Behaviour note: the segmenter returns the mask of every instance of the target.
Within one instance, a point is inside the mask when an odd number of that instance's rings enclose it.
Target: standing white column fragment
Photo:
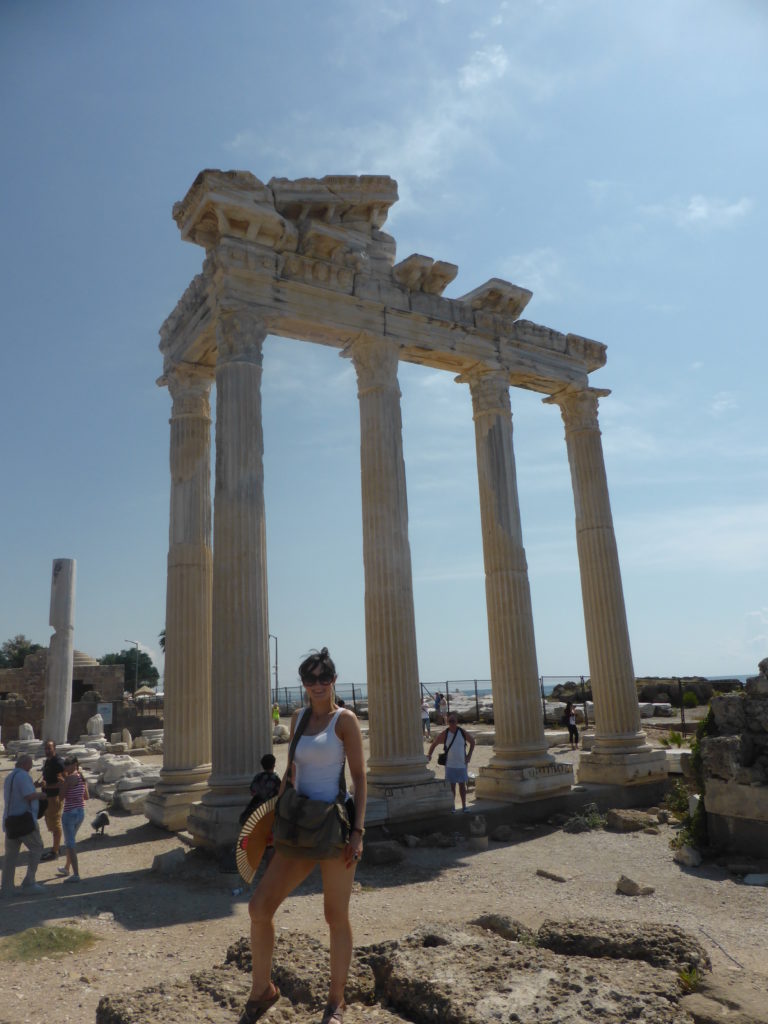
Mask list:
[[[398,803],[398,814],[421,814],[428,808],[449,807],[450,795],[427,768],[421,731],[420,700],[405,471],[402,444],[402,426],[398,378],[398,349],[382,339],[359,336],[342,354],[352,359],[357,373],[361,431],[361,470],[367,678],[370,725],[370,755],[368,763],[368,779],[372,800],[379,798]]]
[[[71,712],[74,642],[74,617],[75,605],[76,561],[72,559],[55,559],[53,562],[49,624],[55,631],[50,640],[46,671],[45,701],[42,740],[52,739],[58,744],[66,743]]]
[[[481,769],[477,785],[477,797],[514,800],[536,798],[548,793],[567,791],[574,780],[571,767],[558,764],[548,752],[543,725],[535,645],[533,617],[527,564],[523,543],[513,444],[513,431],[508,375],[503,372],[481,370],[456,378],[459,383],[469,383],[473,406],[486,585],[486,593],[495,730],[494,754],[487,768]]]
[[[208,368],[184,365],[168,372],[161,383],[167,383],[173,400],[170,428],[170,460],[171,482],[169,544],[167,575],[163,765],[158,786],[146,800],[145,813],[151,822],[171,830],[184,829],[191,804],[203,794],[211,768],[211,597],[212,573],[210,477],[210,391],[213,375]]]
[[[239,813],[248,800],[248,787],[263,755],[271,750],[270,690],[268,636],[266,544],[261,403],[262,349],[267,330],[259,317],[245,308],[219,308],[217,317],[216,410],[216,460],[214,506],[213,605],[211,700],[212,704],[212,772],[207,793],[191,812],[187,824],[197,844],[224,846],[237,837]]]
[[[591,686],[595,705],[595,740],[591,751],[581,755],[578,773],[579,781],[625,783],[648,781],[649,776],[666,776],[666,757],[664,751],[652,750],[642,731],[616,541],[614,531],[598,418],[598,399],[611,393],[600,389],[571,387],[543,401],[559,405],[563,417],[574,498],[577,541]]]

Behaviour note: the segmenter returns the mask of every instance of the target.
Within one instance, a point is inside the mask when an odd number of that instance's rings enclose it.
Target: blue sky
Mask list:
[[[2,576],[0,584],[0,640],[21,631],[46,644],[51,561],[58,556],[78,559],[75,646],[97,656],[137,639],[159,662],[157,636],[164,623],[168,512],[168,393],[154,384],[161,371],[157,330],[202,262],[202,250],[181,242],[170,212],[203,167],[247,169],[260,178],[385,172],[398,180],[400,197],[385,227],[398,242],[398,260],[416,252],[460,265],[446,295],[461,295],[495,275],[534,290],[525,317],[608,344],[608,363],[591,381],[613,392],[601,405],[601,425],[637,674],[749,674],[768,652],[768,454],[765,277],[768,230],[768,10],[761,0],[647,0],[642,5],[603,0],[351,0],[201,3],[196,0],[119,4],[6,0],[0,6],[0,126],[2,130],[0,418]],[[279,638],[280,682],[294,683],[298,661],[310,647],[329,646],[345,683],[365,681],[357,403],[353,368],[333,350],[289,340],[268,339],[263,382],[270,628]],[[423,681],[489,677],[489,663],[473,429],[468,391],[445,373],[400,366],[420,673]],[[532,393],[513,390],[515,448],[541,674],[588,673],[569,479],[560,413]]]

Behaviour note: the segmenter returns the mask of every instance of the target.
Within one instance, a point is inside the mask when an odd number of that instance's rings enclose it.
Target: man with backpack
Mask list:
[[[438,763],[445,765],[445,779],[450,783],[454,799],[458,785],[462,806],[462,811],[466,811],[466,786],[468,779],[467,766],[471,758],[475,745],[475,738],[459,726],[456,714],[453,712],[448,715],[448,725],[432,742],[428,751],[428,763],[436,746],[443,743],[443,751],[438,757]]]

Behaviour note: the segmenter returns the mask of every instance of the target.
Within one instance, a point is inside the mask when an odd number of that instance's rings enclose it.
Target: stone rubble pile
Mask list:
[[[462,925],[425,924],[405,937],[355,949],[346,991],[350,1021],[383,1024],[445,1020],[455,1024],[486,1024],[490,1021],[536,1021],[541,1024],[625,1024],[629,1020],[642,1020],[646,1024],[694,1024],[704,1005],[713,1024],[732,1019],[744,1024],[761,1019],[749,1013],[736,986],[723,986],[709,975],[710,959],[696,938],[674,926],[650,923],[635,926],[597,919],[549,920],[536,932],[504,916],[490,915]],[[101,998],[96,1015],[96,1024],[183,1024],[194,1019],[219,1024],[235,1021],[247,997],[250,981],[250,946],[245,937],[228,949],[225,963],[194,974],[188,980],[151,986],[121,996]],[[283,996],[266,1018],[276,1023],[316,1024],[325,1002],[328,978],[327,946],[309,936],[280,929],[276,943],[273,977]],[[678,972],[700,972],[702,988],[694,997],[683,993]]]

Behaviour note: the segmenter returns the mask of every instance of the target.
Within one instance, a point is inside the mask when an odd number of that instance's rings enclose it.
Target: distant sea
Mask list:
[[[479,699],[493,694],[489,679],[477,680],[477,690],[473,680],[452,680],[441,682],[422,683],[422,695],[430,700],[437,691],[453,695],[459,692],[462,696],[474,697],[476,692]],[[582,677],[580,673],[575,675],[547,676],[542,677],[541,688],[545,696],[550,695],[557,686],[570,681],[578,683]],[[735,673],[731,675],[705,676],[696,676],[716,684],[718,680],[738,680],[744,685],[749,675]],[[337,695],[346,700],[353,699],[353,684],[340,682],[337,686]],[[299,686],[279,687],[280,700],[285,698],[287,688],[289,699],[298,699],[300,691]],[[367,700],[367,687],[354,683],[354,699]],[[692,676],[670,676],[669,678],[687,679]],[[589,677],[586,673],[583,678],[587,681]]]

